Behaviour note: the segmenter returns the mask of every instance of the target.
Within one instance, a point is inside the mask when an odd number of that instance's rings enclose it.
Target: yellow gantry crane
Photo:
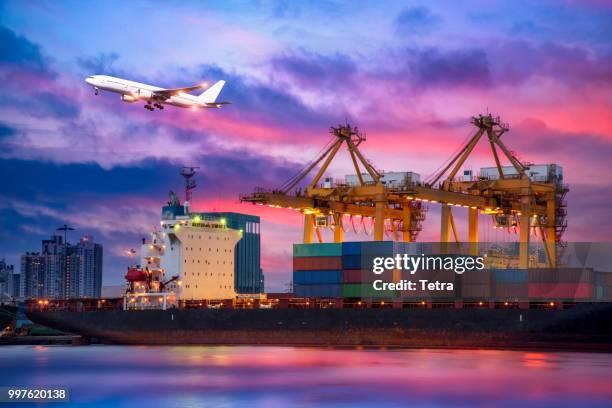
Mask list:
[[[374,168],[357,147],[365,140],[365,136],[357,128],[347,124],[330,128],[330,133],[333,137],[331,143],[323,149],[323,153],[310,162],[306,167],[291,178],[279,188],[271,191],[260,189],[249,195],[240,196],[241,201],[300,210],[304,215],[304,243],[312,243],[315,230],[321,242],[318,220],[330,217],[333,221],[334,242],[343,242],[343,229],[342,220],[344,215],[373,218],[374,222],[374,240],[383,240],[386,220],[395,240],[402,239],[407,242],[414,240],[420,230],[424,209],[420,202],[408,200],[403,195],[392,194],[403,188],[409,188],[408,184],[399,188],[390,188],[381,181],[383,174]],[[343,145],[348,149],[358,180],[358,185],[320,183],[322,177]],[[305,190],[299,187],[300,183],[320,164],[319,168]]]
[[[378,170],[363,156],[358,147],[366,137],[350,124],[329,128],[334,137],[321,154],[279,188],[272,190],[257,189],[254,193],[239,197],[242,202],[294,209],[304,213],[304,243],[312,243],[315,230],[321,243],[320,220],[333,219],[334,242],[343,242],[343,215],[374,218],[374,240],[383,240],[386,224],[390,228],[393,239],[408,242],[416,240],[425,216],[424,203],[441,203],[441,242],[448,243],[452,231],[455,241],[460,242],[451,207],[465,207],[468,212],[468,246],[470,254],[478,254],[478,213],[489,214],[499,218],[517,218],[520,229],[519,268],[529,267],[530,228],[540,229],[549,266],[556,266],[556,247],[565,228],[564,196],[568,189],[557,180],[532,181],[526,171],[529,167],[521,162],[500,139],[509,130],[507,125],[489,114],[471,118],[471,122],[477,129],[466,145],[427,184],[408,179],[398,184],[388,185],[382,182],[383,173]],[[457,179],[457,174],[484,134],[488,140],[498,171],[498,178]],[[347,148],[358,179],[358,185],[320,183],[325,172],[343,145]],[[497,147],[516,170],[516,176],[504,173]],[[320,165],[306,189],[302,190],[298,185]]]
[[[566,227],[564,197],[568,190],[560,181],[553,178],[534,182],[527,173],[529,166],[522,163],[502,141],[502,137],[509,129],[508,125],[489,114],[471,118],[471,122],[478,130],[441,171],[436,174],[427,186],[436,189],[442,194],[451,192],[478,199],[481,203],[469,203],[464,199],[443,199],[437,200],[442,204],[441,213],[441,242],[449,242],[451,229],[457,237],[451,207],[456,204],[469,205],[468,216],[468,243],[478,243],[478,212],[494,215],[499,218],[517,218],[520,232],[519,241],[519,267],[524,268],[528,267],[530,234],[532,228],[539,229],[550,268],[556,266],[557,255],[556,248]],[[455,177],[478,143],[486,135],[498,172],[498,178],[492,179],[482,177],[467,180]],[[510,174],[504,173],[497,148],[511,164],[515,171]]]

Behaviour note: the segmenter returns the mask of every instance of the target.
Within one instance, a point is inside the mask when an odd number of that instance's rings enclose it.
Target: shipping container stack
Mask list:
[[[343,277],[343,282],[342,295],[345,299],[366,300],[382,300],[390,299],[396,296],[398,292],[389,290],[381,291],[375,290],[373,287],[374,280],[381,280],[384,282],[395,282],[398,280],[393,271],[386,271],[381,274],[373,274],[373,261],[375,257],[389,257],[394,256],[396,247],[392,241],[364,241],[362,242],[347,242],[343,243],[342,257]]]
[[[365,241],[360,242],[301,244],[294,244],[293,275],[294,293],[296,297],[313,297],[326,298],[341,297],[346,299],[365,300],[387,300],[404,295],[397,291],[389,290],[377,291],[373,287],[374,280],[381,280],[385,282],[397,282],[401,279],[415,278],[395,270],[387,270],[380,274],[373,274],[373,261],[375,257],[393,257],[397,254],[402,254],[406,253],[415,255],[423,253],[428,244],[416,243],[399,243],[391,241]]]
[[[498,301],[524,301],[537,302],[560,301],[588,301],[595,300],[595,283],[593,270],[589,268],[539,268],[537,269],[496,269],[489,272],[492,280],[491,287],[491,297]]]
[[[432,245],[425,243],[401,243],[389,241],[366,241],[362,242],[295,244],[293,248],[293,275],[294,293],[295,297],[318,298],[335,298],[373,300],[401,299],[406,302],[427,300],[432,302],[459,300],[470,302],[500,302],[597,301],[612,300],[612,273],[596,273],[590,268],[497,269],[464,272],[461,276],[452,271],[420,271],[413,275],[406,271],[386,270],[381,274],[374,274],[372,269],[374,257],[393,257],[397,254],[407,254],[411,255],[432,254]],[[376,280],[386,282],[398,282],[403,279],[417,282],[421,279],[454,283],[454,291],[420,290],[420,283],[415,291],[375,290],[372,283]]]
[[[297,297],[320,298],[338,298],[342,297],[342,243],[317,243],[315,244],[294,244],[293,249],[293,279],[294,295]]]

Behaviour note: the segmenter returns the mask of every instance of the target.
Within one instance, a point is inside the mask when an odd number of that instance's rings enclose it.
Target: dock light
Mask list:
[[[381,306],[384,306],[385,302],[383,301],[381,301]]]
[[[549,303],[550,307],[554,307],[555,306],[555,302],[551,302]]]
[[[479,306],[483,306],[483,302],[481,301],[479,302],[478,303]]]
[[[225,218],[221,218],[220,220],[221,224],[225,225],[226,224],[226,220]]]
[[[358,305],[361,306],[362,302],[360,301],[358,301]]]
[[[201,217],[197,215],[191,220],[194,222],[199,223],[201,221]]]
[[[135,298],[131,298],[130,301],[132,303],[133,303],[137,300]]]
[[[43,301],[42,300],[38,300],[38,304],[41,305],[43,304]]]
[[[421,301],[421,305],[425,306],[424,305],[427,303],[425,301]]]
[[[504,302],[504,305],[507,306],[510,304],[508,302]]]
[[[163,298],[161,297],[159,297],[158,300],[158,302],[161,302],[159,303],[163,302]]]
[[[306,305],[309,305],[311,303],[308,301],[307,300]]]

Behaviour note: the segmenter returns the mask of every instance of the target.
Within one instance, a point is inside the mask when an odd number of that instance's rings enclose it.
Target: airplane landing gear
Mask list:
[[[94,87],[96,97],[98,94],[99,96],[99,89],[98,87]]]
[[[147,104],[143,106],[145,107],[144,108],[150,111],[153,111],[154,109],[151,105]]]
[[[164,108],[164,106],[158,103],[155,103],[154,106],[155,107],[161,110],[165,109]]]

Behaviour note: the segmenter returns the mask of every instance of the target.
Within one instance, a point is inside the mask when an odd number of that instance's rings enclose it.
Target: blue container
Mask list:
[[[342,245],[342,255],[360,255],[361,253],[361,242],[343,242]]]
[[[392,256],[394,252],[394,241],[363,241],[361,244],[361,253],[363,254],[379,256]]]
[[[342,271],[338,270],[312,270],[308,271],[295,271],[293,274],[293,280],[294,284],[303,284],[307,285],[316,284],[340,284],[342,281]]]
[[[503,283],[524,283],[528,282],[528,269],[500,269],[498,270],[494,270],[494,277],[496,282]]]
[[[596,271],[595,273],[594,271],[594,281],[595,285],[599,286],[603,286],[605,285],[604,280],[605,276],[604,275],[609,272],[600,272]]]
[[[294,296],[299,297],[308,297],[331,298],[338,298],[342,297],[342,284],[311,285],[297,284],[294,283]]]
[[[362,257],[359,255],[343,255],[342,260],[342,269],[361,269],[362,261]]]

